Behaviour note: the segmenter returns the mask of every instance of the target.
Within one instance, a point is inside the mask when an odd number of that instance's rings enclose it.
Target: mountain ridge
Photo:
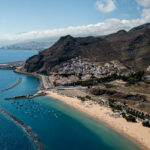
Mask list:
[[[48,74],[52,71],[59,65],[74,57],[80,56],[84,59],[88,59],[89,61],[96,62],[103,62],[103,63],[114,60],[118,60],[124,64],[130,66],[134,67],[137,71],[138,70],[144,69],[150,65],[150,25],[149,23],[134,28],[129,31],[121,30],[115,33],[102,37],[95,37],[91,36],[87,37],[79,37],[75,38],[69,35],[61,37],[56,43],[49,48],[41,52],[37,55],[30,58],[26,61],[25,69],[29,72],[37,72],[41,73]]]

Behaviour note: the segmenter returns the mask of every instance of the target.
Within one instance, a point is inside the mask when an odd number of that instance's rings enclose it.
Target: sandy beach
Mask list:
[[[56,99],[70,106],[95,118],[99,120],[104,122],[117,131],[132,139],[142,147],[142,149],[146,149],[150,150],[150,128],[149,128],[142,126],[141,122],[134,123],[128,122],[124,119],[121,117],[114,117],[115,112],[114,114],[111,110],[111,109],[100,105],[93,102],[87,101],[83,103],[79,99],[66,96],[60,94],[56,92],[50,91],[46,91],[47,95],[48,96]]]

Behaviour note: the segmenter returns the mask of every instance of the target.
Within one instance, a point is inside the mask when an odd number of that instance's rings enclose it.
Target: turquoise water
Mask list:
[[[11,70],[0,70],[0,89],[3,89],[13,84],[17,81],[19,77],[23,77],[23,82],[16,87],[6,92],[0,93],[0,106],[21,120],[26,124],[32,127],[32,128],[38,135],[41,141],[45,146],[49,150],[140,150],[140,148],[134,143],[125,137],[115,131],[103,123],[96,120],[54,99],[46,97],[40,97],[29,100],[25,99],[16,101],[5,101],[4,98],[23,94],[31,94],[35,93],[38,89],[39,84],[38,80],[30,76],[22,75],[13,73]],[[20,127],[16,126],[16,124],[2,116],[3,120],[3,124],[0,124],[0,134],[3,136],[0,136],[0,150],[1,148],[1,144],[6,147],[10,140],[6,138],[13,136],[14,130],[10,130],[15,128],[15,142],[19,145],[16,145],[16,150],[23,150],[24,145],[29,146],[24,149],[27,150],[34,149],[33,145],[30,139],[24,133],[20,135],[21,132],[23,132]],[[9,122],[6,127],[11,131],[11,132],[7,133],[3,128],[8,120]],[[23,139],[24,142],[20,148],[19,142],[20,144],[20,139]],[[6,136],[4,142],[3,138],[4,134]],[[8,150],[12,149],[8,147]]]

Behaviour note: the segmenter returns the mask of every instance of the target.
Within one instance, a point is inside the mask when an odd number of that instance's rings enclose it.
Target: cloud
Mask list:
[[[147,18],[145,17],[149,18],[150,16],[150,8],[148,9],[143,9],[142,12],[141,16],[144,18]]]
[[[103,13],[109,13],[115,10],[116,8],[116,6],[113,0],[100,0],[96,2],[96,5],[99,11]]]
[[[33,40],[45,38],[50,38],[52,39],[61,37],[59,36],[64,36],[69,34],[76,37],[79,36],[87,36],[92,35],[97,36],[110,34],[122,29],[127,30],[127,31],[136,26],[144,24],[148,22],[150,22],[150,6],[149,8],[145,0],[143,0],[144,3],[141,4],[146,6],[148,7],[143,7],[141,11],[141,17],[140,17],[136,19],[123,19],[111,18],[103,21],[96,24],[92,24],[81,26],[69,26],[71,27],[57,29],[40,31],[33,31],[24,33],[16,34],[11,34],[0,35],[0,41],[19,42],[30,40]],[[140,2],[140,0],[136,0],[136,1]]]
[[[136,2],[140,5],[137,7],[142,6],[141,19],[143,19],[149,21],[150,21],[149,19],[150,17],[150,0],[136,0]]]
[[[150,9],[150,0],[136,0],[136,2],[140,5],[144,7],[149,7]]]
[[[102,22],[95,24],[91,24],[83,26],[78,26],[65,28],[49,30],[41,31],[33,31],[25,33],[9,35],[10,34],[0,35],[0,40],[18,41],[29,40],[35,39],[33,40],[44,38],[54,38],[70,34],[73,36],[78,36],[97,35],[104,35],[112,33],[117,31],[121,29],[129,30],[130,29],[133,27],[140,25],[149,21],[150,21],[150,16],[145,16],[147,12],[144,12],[143,10],[143,18],[130,20],[122,20],[114,18],[108,19],[103,22]]]

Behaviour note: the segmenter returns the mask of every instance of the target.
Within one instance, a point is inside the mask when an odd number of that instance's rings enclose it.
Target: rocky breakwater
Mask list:
[[[20,120],[11,114],[4,110],[5,109],[0,108],[0,112],[9,117],[10,118],[20,126],[24,129],[24,130],[29,136],[34,143],[35,145],[36,150],[45,150],[45,148],[41,142],[40,141],[40,140],[37,135],[32,129],[30,126],[28,126]]]
[[[41,96],[45,96],[47,94],[45,92],[41,91],[38,92],[32,95],[24,95],[16,96],[8,98],[5,98],[5,100],[11,100],[24,99],[31,99],[35,97]]]
[[[13,85],[5,89],[1,90],[0,91],[0,92],[4,92],[13,88],[20,84],[22,82],[22,78],[18,78],[20,79]]]

